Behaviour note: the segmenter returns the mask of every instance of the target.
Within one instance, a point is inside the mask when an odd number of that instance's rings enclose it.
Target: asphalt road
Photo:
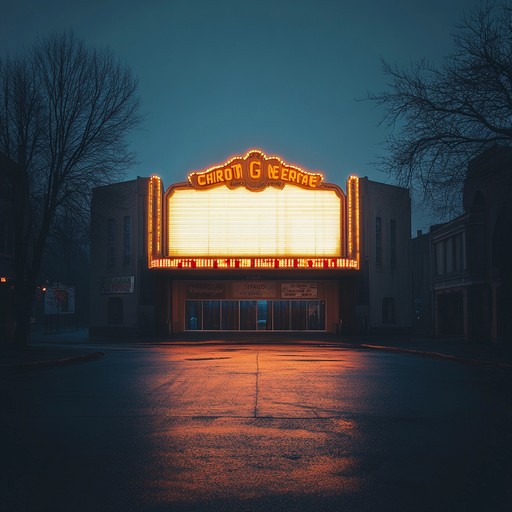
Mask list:
[[[126,347],[103,346],[105,357],[93,362],[38,370],[0,378],[0,510],[10,511],[423,511],[512,511],[512,372],[507,369],[481,367],[408,355],[328,347],[252,345],[152,346],[133,345]]]

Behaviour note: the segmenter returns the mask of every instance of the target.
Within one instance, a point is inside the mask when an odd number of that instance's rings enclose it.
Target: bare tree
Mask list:
[[[60,218],[74,219],[79,225],[87,223],[91,188],[117,180],[134,161],[126,139],[127,133],[140,123],[139,100],[136,94],[137,84],[130,71],[108,50],[90,49],[70,31],[56,33],[37,41],[29,52],[23,56],[0,61],[0,152],[17,164],[9,171],[8,179],[11,191],[15,230],[16,325],[15,342],[20,345],[28,344],[29,324],[42,257],[50,234]]]
[[[418,192],[426,205],[432,207],[438,219],[457,213],[461,204],[460,197],[469,160],[494,144],[512,145],[512,8],[508,5],[488,4],[477,9],[457,27],[454,37],[454,50],[439,67],[433,66],[425,61],[416,62],[409,69],[401,69],[384,62],[384,72],[391,80],[389,90],[378,94],[370,93],[368,97],[386,110],[383,123],[388,123],[393,131],[387,142],[388,152],[382,159],[383,166],[401,185],[409,187]]]

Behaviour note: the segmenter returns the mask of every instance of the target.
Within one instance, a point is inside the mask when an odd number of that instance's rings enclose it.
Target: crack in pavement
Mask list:
[[[259,366],[259,351],[256,355],[256,374],[255,393],[255,397],[254,414],[254,418],[258,418],[258,409],[259,387],[259,375],[260,371]]]

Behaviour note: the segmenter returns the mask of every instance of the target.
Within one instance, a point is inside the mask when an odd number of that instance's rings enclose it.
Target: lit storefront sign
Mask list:
[[[277,287],[275,282],[261,281],[252,282],[248,281],[249,282],[234,282],[232,285],[232,294],[233,298],[247,299],[268,298],[275,298],[277,295]]]
[[[359,209],[358,178],[350,177],[347,183],[347,196],[337,185],[324,183],[321,173],[311,173],[256,150],[252,150],[242,157],[235,157],[225,163],[188,175],[188,182],[171,186],[164,195],[161,179],[155,176],[150,179],[148,203],[148,264],[150,268],[187,269],[359,269]]]
[[[58,285],[56,286],[51,286],[46,289],[44,297],[44,315],[70,314],[75,314],[75,286],[70,286]]]
[[[313,282],[310,283],[305,282],[301,283],[281,283],[281,298],[317,298],[318,294],[318,288],[317,283]]]
[[[235,280],[233,281],[201,281],[185,282],[184,290],[186,299],[205,299],[210,300],[235,299],[248,300],[269,299],[316,299],[320,297],[319,286],[317,281],[283,282],[278,281],[250,280]]]
[[[186,298],[194,299],[197,298],[203,298],[214,299],[225,298],[227,295],[226,287],[225,283],[207,283],[202,282],[198,283],[192,283],[188,285],[185,290]]]

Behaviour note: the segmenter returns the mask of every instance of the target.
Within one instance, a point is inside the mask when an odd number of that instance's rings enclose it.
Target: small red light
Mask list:
[[[7,282],[7,278],[5,277],[0,277],[0,281],[1,283],[5,283]]]

